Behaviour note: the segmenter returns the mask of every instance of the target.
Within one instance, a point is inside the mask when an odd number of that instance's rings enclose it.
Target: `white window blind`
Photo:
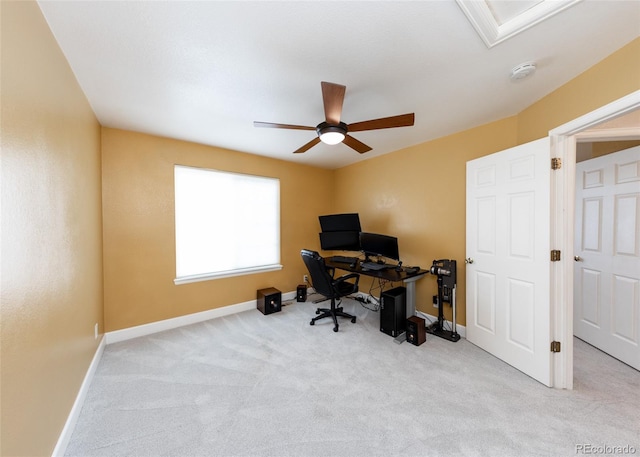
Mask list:
[[[176,284],[229,276],[273,270],[283,268],[280,264],[280,195],[278,179],[254,176],[175,165],[175,221],[176,243]]]

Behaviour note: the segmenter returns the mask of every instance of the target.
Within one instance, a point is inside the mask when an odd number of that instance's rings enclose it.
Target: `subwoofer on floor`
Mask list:
[[[406,341],[414,345],[418,346],[425,342],[426,338],[426,329],[425,320],[417,316],[412,316],[407,318],[406,327]]]
[[[257,291],[257,309],[266,315],[281,311],[281,293],[278,289],[272,288],[265,288]]]
[[[305,284],[302,284],[297,286],[296,301],[299,302],[306,302],[307,296],[307,288]]]
[[[398,336],[405,331],[405,325],[407,320],[406,313],[406,287],[397,287],[381,293],[380,316],[380,331],[394,337]]]

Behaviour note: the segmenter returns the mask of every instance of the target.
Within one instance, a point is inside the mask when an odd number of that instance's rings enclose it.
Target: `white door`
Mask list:
[[[466,334],[468,340],[544,384],[551,386],[550,317],[550,138],[544,138],[539,140],[468,162],[467,167],[466,246],[467,250],[466,289]]]
[[[576,207],[574,286],[574,335],[635,368],[640,369],[640,146],[575,164],[576,165]]]

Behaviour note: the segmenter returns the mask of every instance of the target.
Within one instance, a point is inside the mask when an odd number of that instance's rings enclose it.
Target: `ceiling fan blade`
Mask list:
[[[352,132],[381,129],[410,126],[414,126],[415,117],[414,113],[400,115],[353,123],[348,125],[348,131]]]
[[[343,143],[355,150],[359,153],[361,154],[369,151],[373,149],[372,148],[349,135],[346,135],[343,141]]]
[[[254,127],[278,128],[285,129],[309,130],[316,130],[315,127],[295,125],[275,123],[264,122],[254,121]]]
[[[324,107],[326,122],[330,124],[339,124],[341,119],[341,114],[346,88],[346,86],[323,81],[321,83]]]
[[[310,149],[312,147],[319,143],[320,141],[319,137],[316,137],[295,151],[294,150],[294,154],[297,153],[303,153]]]

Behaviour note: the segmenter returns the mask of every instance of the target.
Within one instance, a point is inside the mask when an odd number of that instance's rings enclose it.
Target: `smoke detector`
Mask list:
[[[536,64],[533,62],[527,62],[516,66],[511,70],[511,74],[510,76],[512,81],[520,80],[525,78],[534,73],[536,69]]]

